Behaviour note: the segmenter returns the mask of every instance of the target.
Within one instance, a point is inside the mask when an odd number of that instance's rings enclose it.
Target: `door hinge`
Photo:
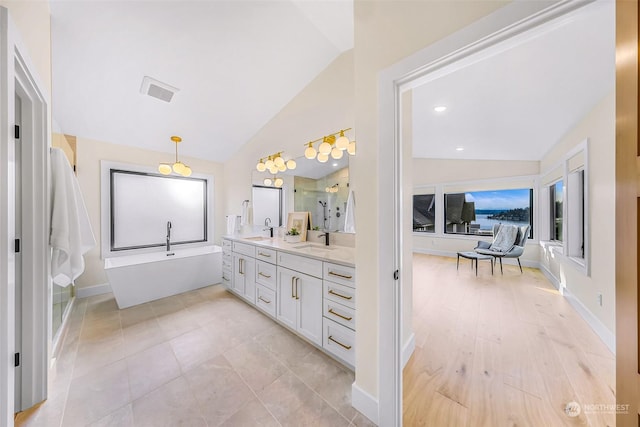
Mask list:
[[[14,356],[14,367],[19,367],[20,365],[20,353],[15,353]]]
[[[15,139],[19,139],[20,137],[20,126],[18,125],[14,125],[14,137]]]
[[[15,239],[14,242],[14,251],[15,253],[19,253],[21,248],[20,247],[20,239]]]
[[[399,270],[395,270],[393,274],[394,280],[399,280]]]

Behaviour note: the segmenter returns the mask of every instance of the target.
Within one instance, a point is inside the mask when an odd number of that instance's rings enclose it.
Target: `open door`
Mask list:
[[[640,164],[638,136],[638,3],[634,1],[618,0],[616,4],[616,210],[615,218],[616,260],[616,371],[617,427],[638,426],[640,417],[638,413],[640,395],[640,365],[639,329],[638,256],[638,209],[640,205]]]

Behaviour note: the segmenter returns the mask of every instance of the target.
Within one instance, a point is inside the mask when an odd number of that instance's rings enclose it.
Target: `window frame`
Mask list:
[[[565,222],[565,217],[564,213],[565,207],[565,182],[564,178],[559,179],[548,185],[549,197],[549,241],[557,243],[563,243],[565,240],[564,236]],[[560,192],[562,197],[561,201],[562,205],[560,211],[560,216],[558,218],[557,200],[557,187],[560,183],[562,187]],[[558,239],[557,226],[558,219],[560,219],[560,230],[559,237]]]
[[[414,193],[412,200],[412,206],[415,213],[415,207],[416,197],[425,196],[432,196],[431,204],[430,202],[431,207],[427,211],[433,210],[433,215],[434,219],[433,228],[432,230],[417,230],[414,226],[411,230],[415,233],[426,233],[430,235],[435,235],[437,227],[437,195],[435,191],[433,192],[423,192],[418,194]],[[415,216],[413,222],[415,225]]]

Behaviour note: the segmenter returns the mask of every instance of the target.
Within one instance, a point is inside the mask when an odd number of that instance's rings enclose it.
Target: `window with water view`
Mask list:
[[[445,233],[491,235],[494,224],[513,224],[519,226],[532,224],[531,214],[533,206],[533,189],[511,189],[507,190],[479,191],[473,192],[445,194]]]

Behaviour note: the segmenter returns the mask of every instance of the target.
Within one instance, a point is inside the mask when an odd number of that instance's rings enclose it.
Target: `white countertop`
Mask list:
[[[289,243],[280,238],[275,237],[273,238],[258,236],[227,235],[222,237],[231,240],[254,245],[257,247],[263,247],[316,259],[323,261],[327,261],[351,267],[355,267],[355,248],[333,245],[327,246],[320,244],[307,242]]]

